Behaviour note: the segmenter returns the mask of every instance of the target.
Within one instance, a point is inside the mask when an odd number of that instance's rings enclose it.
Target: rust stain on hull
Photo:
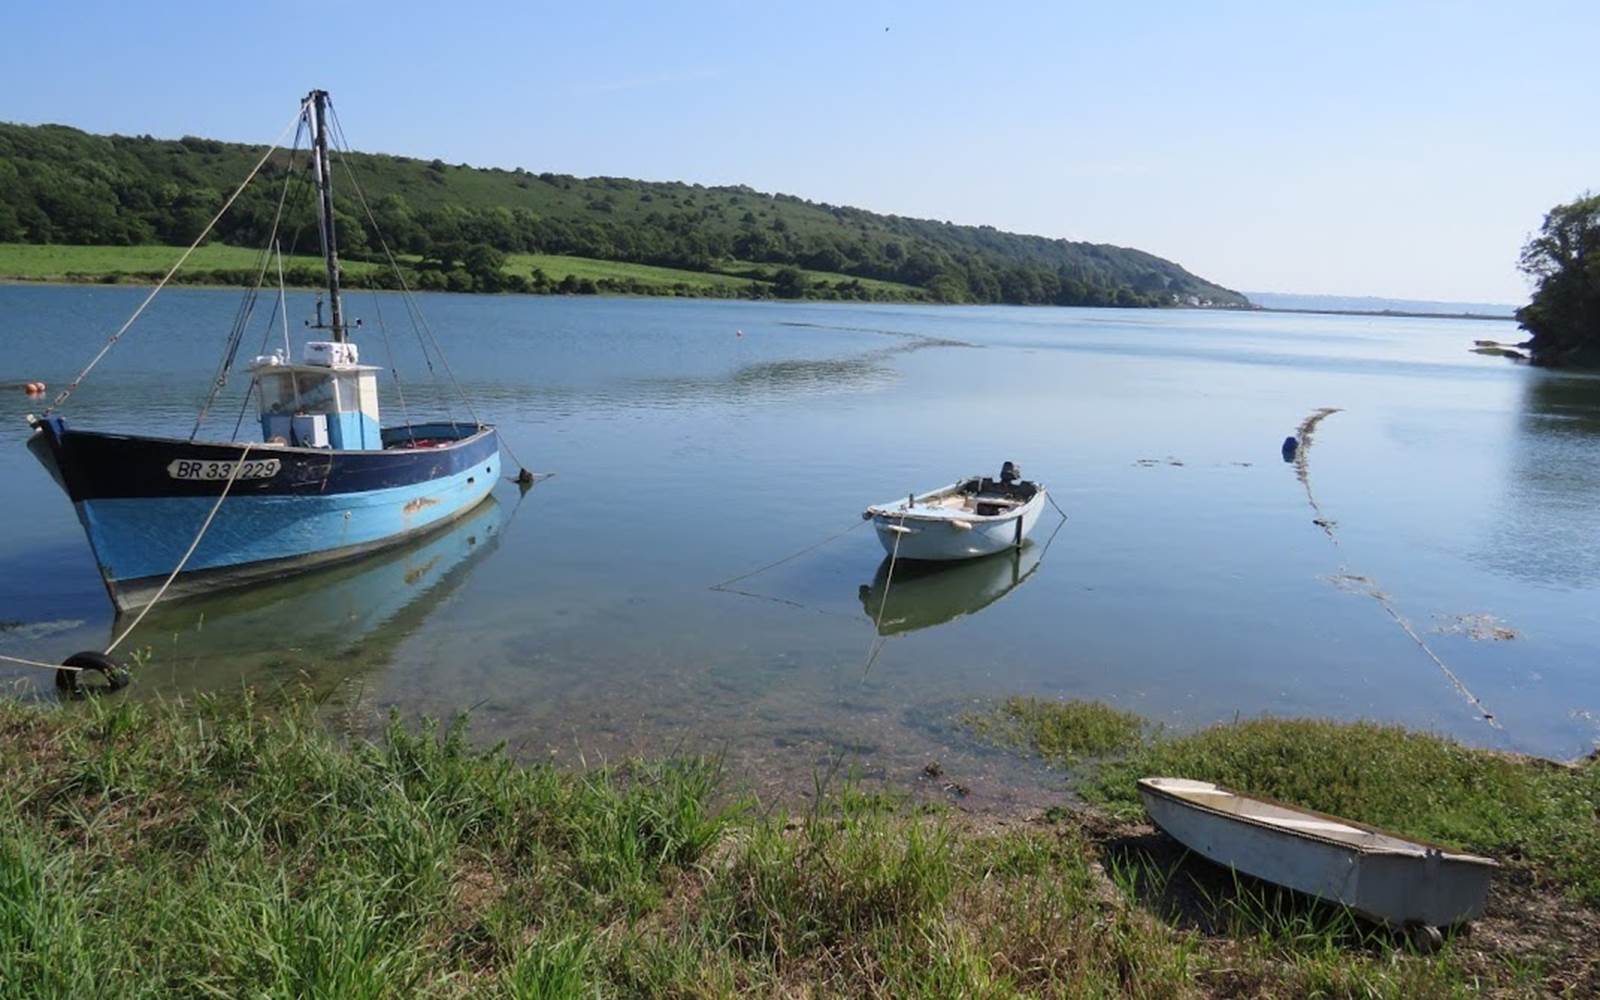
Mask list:
[[[410,501],[405,504],[402,510],[404,515],[409,516],[417,513],[428,507],[435,505],[440,502],[436,499],[432,498],[421,497]]]

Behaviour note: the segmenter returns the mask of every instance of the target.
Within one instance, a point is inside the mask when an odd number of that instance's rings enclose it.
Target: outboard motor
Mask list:
[[[1011,461],[1004,461],[999,476],[999,482],[1003,485],[1009,486],[1021,479],[1021,468]]]

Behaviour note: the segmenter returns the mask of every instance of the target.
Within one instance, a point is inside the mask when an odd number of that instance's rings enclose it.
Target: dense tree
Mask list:
[[[1600,367],[1600,196],[1586,196],[1571,203],[1554,207],[1545,217],[1541,230],[1522,249],[1520,268],[1536,282],[1530,303],[1517,311],[1518,323],[1532,334],[1528,345],[1534,362],[1541,365]]]
[[[937,301],[1081,305],[1163,305],[1188,296],[1223,305],[1243,305],[1243,297],[1198,278],[1176,264],[1136,250],[1007,233],[994,229],[890,216],[749,190],[487,169],[360,153],[346,157],[372,213],[353,197],[343,166],[335,166],[340,248],[353,259],[381,259],[380,232],[392,252],[411,256],[419,287],[518,287],[467,262],[467,251],[480,246],[501,253],[549,253],[757,276],[784,267],[784,293],[844,297],[870,294],[865,278],[910,285]],[[88,134],[59,126],[0,126],[0,241],[99,244],[191,242],[260,154],[261,148],[190,137],[176,141]],[[281,195],[285,212],[277,233],[285,250],[314,251],[317,231],[307,159],[303,150],[274,154],[257,181],[221,219],[211,237],[226,243],[260,247],[270,235]],[[629,291],[625,281],[615,281],[564,290]],[[807,281],[802,269],[840,276]],[[528,288],[552,288],[551,280],[532,277]],[[717,286],[750,294],[766,286]]]

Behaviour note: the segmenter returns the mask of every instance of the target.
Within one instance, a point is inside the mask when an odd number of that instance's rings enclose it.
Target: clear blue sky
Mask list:
[[[18,2],[0,18],[0,120],[65,123],[93,131],[265,141],[276,135],[308,88],[331,89],[356,147],[483,165],[751,186],[870,209],[1148,249],[1235,289],[1519,302],[1526,288],[1514,265],[1519,245],[1551,205],[1600,186],[1600,100],[1596,96],[1600,3],[1395,4],[1189,3],[1101,4],[850,3],[665,5],[497,3],[254,3],[76,4]]]

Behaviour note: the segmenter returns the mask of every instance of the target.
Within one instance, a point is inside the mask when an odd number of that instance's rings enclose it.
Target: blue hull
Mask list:
[[[248,460],[275,459],[278,465],[272,476],[235,480],[215,519],[163,599],[270,579],[361,555],[425,533],[459,517],[483,502],[501,473],[498,443],[494,428],[448,424],[387,431],[384,438],[396,442],[416,434],[441,442],[430,448],[355,452],[253,446]],[[54,419],[41,425],[34,450],[71,496],[114,604],[122,611],[143,606],[152,599],[192,543],[226,483],[173,477],[166,471],[177,462],[236,462],[244,446],[70,431]]]

